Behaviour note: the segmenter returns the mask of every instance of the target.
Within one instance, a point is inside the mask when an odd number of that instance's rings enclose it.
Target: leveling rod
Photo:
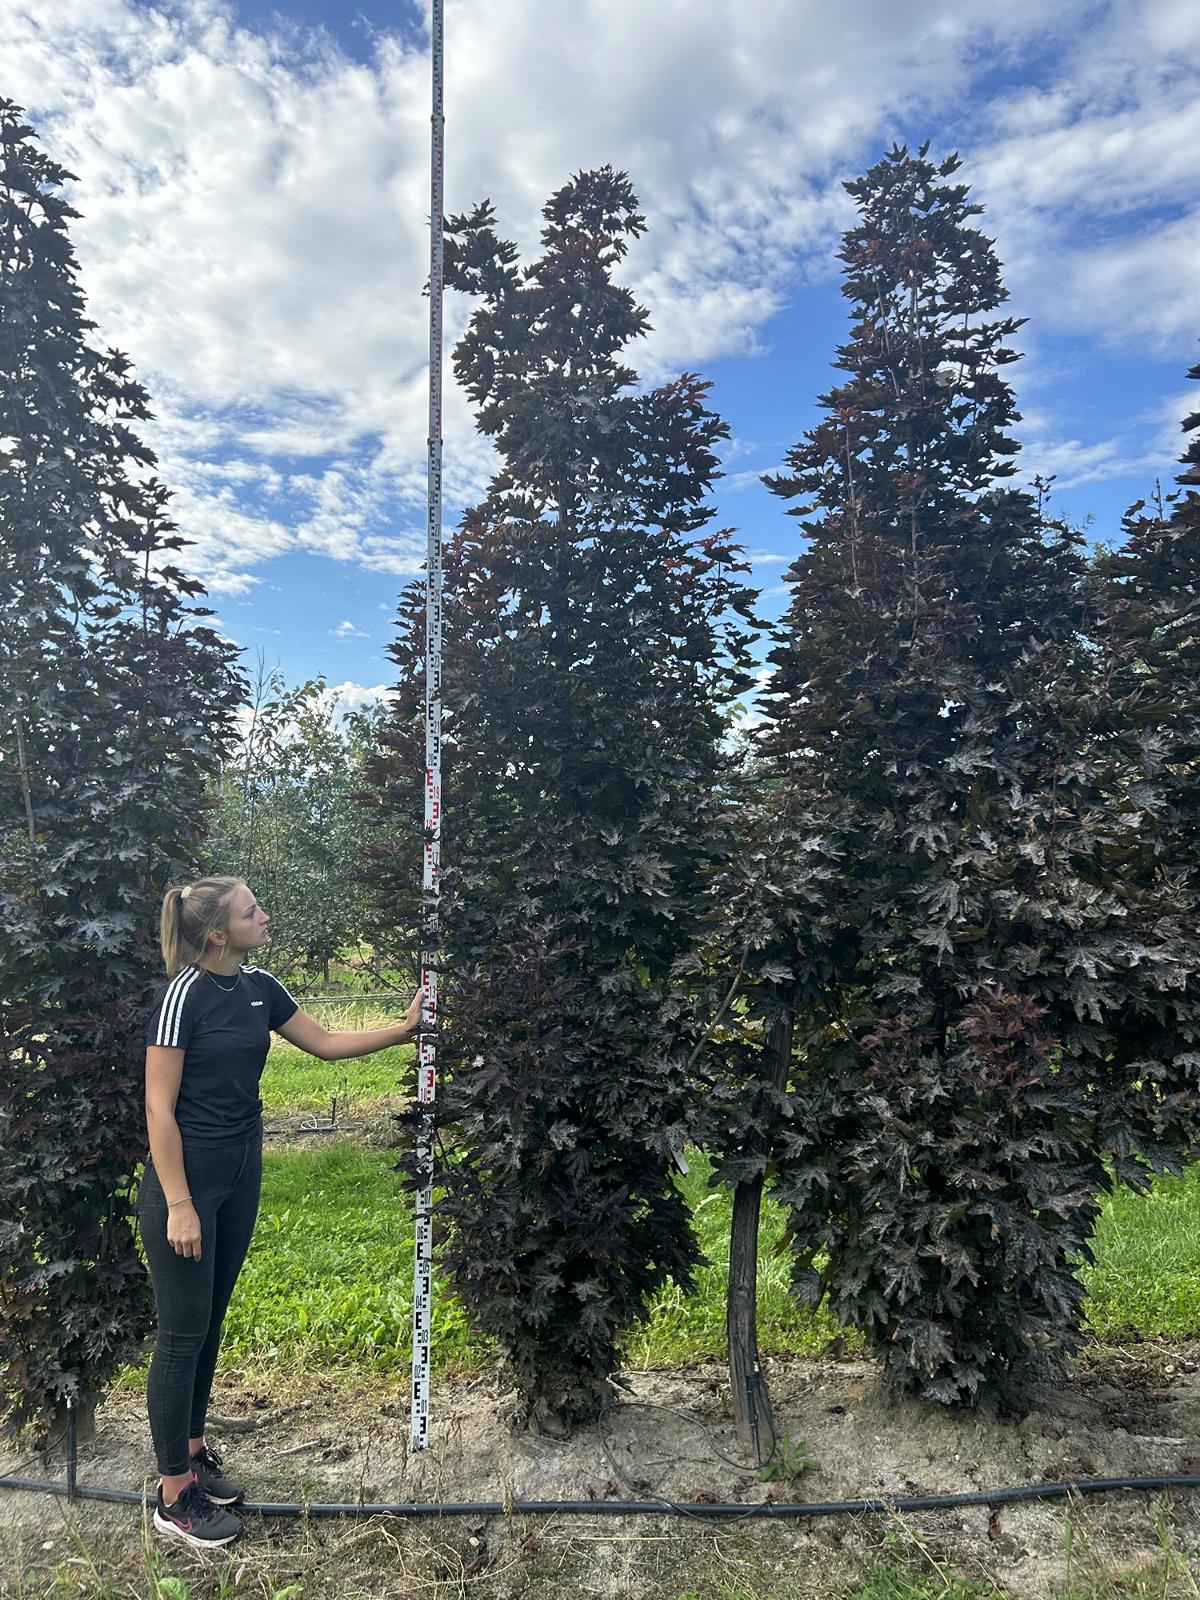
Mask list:
[[[415,1205],[411,1425],[411,1446],[419,1450],[428,1446],[432,1299],[432,1235],[434,1148],[433,1106],[436,1093],[436,1038],[440,904],[441,831],[441,721],[443,564],[442,541],[442,356],[444,161],[443,73],[444,69],[444,0],[432,0],[431,212],[427,558],[426,571],[426,744],[421,979],[423,1025],[418,1050],[416,1158],[423,1179]]]

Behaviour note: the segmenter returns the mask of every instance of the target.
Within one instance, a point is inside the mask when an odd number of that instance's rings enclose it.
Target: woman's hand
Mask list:
[[[418,1034],[421,1022],[423,991],[418,990],[409,1007],[405,1018],[404,1025],[412,1035]]]
[[[168,1207],[167,1228],[167,1238],[173,1249],[186,1259],[201,1260],[201,1223],[191,1200]]]

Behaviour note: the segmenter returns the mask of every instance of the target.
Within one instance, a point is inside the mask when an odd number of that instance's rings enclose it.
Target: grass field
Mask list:
[[[408,1362],[411,1278],[411,1207],[386,1151],[363,1150],[347,1139],[311,1150],[267,1154],[263,1203],[255,1240],[226,1323],[226,1359],[256,1357],[318,1367],[331,1360],[362,1362],[388,1371]],[[1084,1269],[1090,1326],[1099,1341],[1155,1336],[1196,1337],[1200,1332],[1200,1168],[1183,1178],[1159,1180],[1151,1194],[1140,1198],[1121,1191],[1108,1205],[1096,1235],[1096,1266]],[[706,1187],[706,1164],[698,1159],[683,1186],[692,1205],[702,1246],[710,1260],[691,1296],[671,1287],[658,1299],[651,1322],[630,1344],[629,1359],[634,1366],[665,1365],[723,1352],[730,1197]],[[760,1253],[760,1341],[765,1354],[817,1354],[840,1329],[824,1314],[801,1311],[787,1293],[787,1258],[773,1253],[784,1226],[778,1209],[765,1206]],[[482,1356],[457,1303],[439,1286],[434,1318],[434,1351],[443,1366],[473,1366]]]
[[[1081,1272],[1089,1291],[1088,1314],[1093,1331],[1102,1339],[1118,1339],[1126,1334],[1188,1338],[1200,1336],[1200,1165],[1178,1178],[1158,1178],[1149,1194],[1139,1196],[1121,1188],[1110,1198],[1100,1219],[1095,1238],[1096,1265]]]
[[[408,1364],[412,1249],[411,1203],[402,1190],[389,1152],[339,1139],[314,1149],[267,1152],[263,1204],[255,1239],[226,1322],[224,1361],[266,1360],[313,1369],[334,1361],[361,1363],[387,1372]],[[1100,1342],[1155,1336],[1182,1338],[1200,1336],[1200,1166],[1179,1179],[1162,1178],[1145,1197],[1121,1190],[1108,1202],[1096,1233],[1096,1265],[1083,1269],[1089,1325]],[[670,1286],[657,1302],[650,1322],[630,1342],[627,1359],[636,1368],[723,1354],[730,1197],[707,1186],[708,1163],[697,1157],[682,1182],[708,1262],[690,1296]],[[398,1093],[411,1072],[411,1049],[398,1049],[359,1061],[324,1063],[281,1045],[273,1050],[262,1085],[268,1116],[328,1108],[330,1095],[349,1096],[349,1114],[378,1112],[381,1098]],[[766,1354],[818,1354],[840,1330],[826,1314],[801,1311],[787,1294],[788,1260],[774,1251],[783,1231],[783,1215],[769,1203],[764,1207],[759,1266],[760,1342]],[[436,1288],[433,1349],[440,1368],[471,1367],[485,1355],[443,1283]],[[361,1025],[373,1018],[342,1014],[330,1018],[327,1025]]]
[[[263,1203],[253,1245],[226,1321],[223,1348],[227,1361],[255,1359],[319,1366],[333,1360],[361,1362],[387,1371],[408,1363],[412,1243],[411,1203],[403,1193],[388,1151],[364,1150],[348,1139],[301,1151],[268,1152],[265,1160]],[[694,1211],[702,1245],[712,1264],[701,1271],[696,1293],[688,1297],[672,1288],[660,1299],[649,1327],[633,1341],[629,1354],[635,1366],[668,1364],[724,1350],[724,1272],[727,1265],[729,1197],[706,1188],[707,1164],[698,1160],[683,1185]],[[786,1292],[786,1259],[773,1255],[772,1246],[782,1231],[782,1216],[771,1207],[764,1221],[760,1289],[760,1318],[766,1351],[818,1353],[839,1330],[827,1316],[799,1311]],[[470,1366],[484,1354],[469,1332],[461,1309],[441,1284],[436,1291],[433,1350],[442,1366]]]
[[[277,1040],[270,1051],[261,1082],[261,1093],[267,1117],[320,1111],[327,1112],[333,1095],[351,1116],[357,1108],[397,1093],[406,1076],[410,1082],[413,1046],[402,1046],[359,1059],[325,1062]],[[383,1026],[403,1018],[406,1002],[399,996],[394,1014],[381,1011],[377,1003],[340,1000],[331,1004],[306,1004],[305,1009],[330,1030]]]

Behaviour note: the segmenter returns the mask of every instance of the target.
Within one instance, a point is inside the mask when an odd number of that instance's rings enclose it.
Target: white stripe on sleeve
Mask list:
[[[168,989],[160,1015],[156,1045],[169,1048],[177,1048],[183,1009],[188,989],[200,975],[198,968],[189,968],[177,976]]]
[[[281,981],[265,970],[254,966],[243,969],[249,974],[258,974],[266,977],[279,988],[293,1004],[297,1004],[295,998]]]

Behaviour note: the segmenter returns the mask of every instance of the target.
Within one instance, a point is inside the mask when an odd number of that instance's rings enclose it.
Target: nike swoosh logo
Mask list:
[[[185,1520],[177,1518],[170,1519],[175,1522],[178,1527],[183,1531],[190,1531],[192,1527],[192,1519],[189,1518]]]

